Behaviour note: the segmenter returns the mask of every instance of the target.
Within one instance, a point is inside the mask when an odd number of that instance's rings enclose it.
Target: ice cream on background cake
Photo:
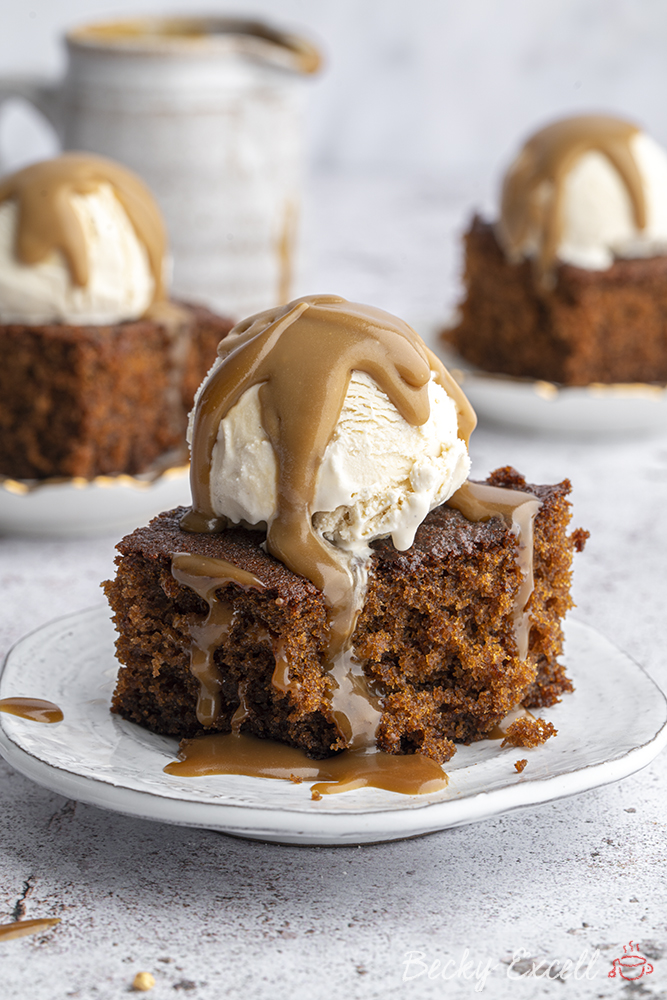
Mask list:
[[[537,131],[527,140],[503,177],[498,220],[492,223],[475,216],[465,239],[465,296],[455,328],[443,335],[462,357],[483,370],[568,384],[666,382],[667,374],[667,152],[634,123],[608,115],[584,115],[559,120]]]
[[[571,550],[584,539],[567,535],[569,484],[530,488],[514,470],[499,470],[483,485],[468,482],[467,443],[475,415],[445,368],[407,324],[383,311],[332,296],[310,296],[244,321],[219,345],[220,357],[200,388],[191,421],[193,509],[168,512],[120,542],[117,579],[105,585],[120,632],[117,648],[121,663],[113,710],[158,731],[184,737],[217,732],[228,749],[239,733],[277,740],[319,759],[344,750],[366,769],[364,783],[377,783],[378,760],[392,772],[414,754],[414,766],[447,760],[455,750],[454,740],[482,739],[517,704],[552,704],[570,685],[557,659],[562,647],[561,619],[569,604]]]

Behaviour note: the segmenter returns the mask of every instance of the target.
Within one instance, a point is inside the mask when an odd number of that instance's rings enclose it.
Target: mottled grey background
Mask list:
[[[119,0],[5,0],[1,3],[0,68],[2,72],[36,71],[55,76],[62,70],[65,55],[57,39],[65,28],[81,21],[144,11],[228,11],[263,15],[279,23],[303,29],[322,44],[328,63],[326,74],[313,86],[310,126],[310,150],[314,165],[326,168],[421,171],[492,167],[509,156],[519,137],[544,118],[577,109],[613,109],[641,121],[659,140],[667,140],[667,114],[664,97],[667,87],[667,6],[660,0],[380,0],[212,0],[194,4],[185,0]],[[2,126],[2,145],[11,137],[16,155],[38,141],[14,110]]]

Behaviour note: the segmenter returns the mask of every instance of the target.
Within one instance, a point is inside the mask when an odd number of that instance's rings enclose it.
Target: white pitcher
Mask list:
[[[302,168],[303,77],[316,73],[321,57],[311,43],[256,21],[214,17],[147,18],[92,24],[74,29],[65,37],[70,61],[63,81],[58,87],[30,79],[0,81],[0,99],[19,95],[33,102],[53,124],[65,149],[88,150],[119,160],[141,175],[153,190],[165,214],[174,258],[173,295],[207,304],[237,319],[289,299]]]

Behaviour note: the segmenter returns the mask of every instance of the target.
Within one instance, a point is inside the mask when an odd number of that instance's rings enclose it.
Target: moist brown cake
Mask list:
[[[587,534],[578,530],[568,537],[570,484],[566,481],[555,486],[531,486],[511,468],[495,471],[486,483],[534,493],[543,503],[535,519],[534,565],[535,587],[528,606],[531,616],[529,656],[519,660],[512,617],[521,576],[517,561],[517,538],[501,517],[474,523],[446,505],[433,510],[419,527],[412,549],[398,553],[390,540],[376,541],[365,604],[352,637],[356,655],[361,659],[372,690],[383,698],[383,714],[376,738],[379,749],[391,753],[420,752],[442,762],[453,756],[454,741],[469,742],[484,737],[519,701],[526,707],[551,705],[573,688],[557,658],[562,651],[561,619],[570,606],[570,569],[573,550],[582,548]],[[232,626],[214,656],[222,683],[222,709],[213,731],[228,731],[242,688],[249,713],[242,730],[301,748],[313,758],[325,757],[345,746],[331,716],[329,681],[323,665],[327,631],[324,598],[314,586],[262,550],[263,533],[232,528],[217,534],[184,533],[178,524],[184,509],[166,512],[118,543],[117,578],[104,584],[118,630],[117,653],[121,665],[111,710],[156,732],[183,738],[204,732],[195,715],[199,684],[190,672],[190,625],[203,622],[209,607],[192,589],[179,585],[171,574],[171,556],[179,552],[220,558],[258,577],[266,590],[245,590],[231,583],[217,592],[234,610]],[[280,643],[290,664],[291,691],[279,691],[272,685],[276,644]]]
[[[604,271],[582,269],[565,263],[556,266],[554,288],[544,289],[535,279],[532,262],[510,263],[498,243],[493,226],[475,217],[465,239],[465,297],[458,326],[443,335],[462,357],[483,370],[574,385],[599,383],[667,382],[667,256],[639,259],[618,260]]]
[[[184,445],[187,418],[197,387],[215,359],[217,345],[233,324],[200,306],[182,306],[190,318],[189,325],[172,335],[167,326],[148,318],[106,326],[76,326],[55,324],[39,326],[15,324],[0,326],[0,475],[17,479],[39,479],[76,476],[90,478],[100,474],[141,473],[163,454]]]

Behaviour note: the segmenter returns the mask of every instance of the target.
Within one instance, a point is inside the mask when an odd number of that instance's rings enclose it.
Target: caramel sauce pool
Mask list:
[[[165,766],[164,771],[175,776],[196,777],[218,774],[239,774],[256,777],[290,780],[295,782],[314,781],[311,791],[314,798],[364,787],[373,787],[404,794],[427,794],[443,790],[449,782],[446,775],[434,760],[417,754],[403,756],[386,754],[375,750],[347,750],[337,756],[320,761],[311,760],[301,751],[285,745],[236,732],[226,734],[213,734],[183,741],[179,750],[179,760]]]
[[[10,940],[39,933],[52,927],[60,923],[60,918],[38,918],[40,919],[22,920],[7,924],[0,925],[0,941]]]
[[[56,723],[62,721],[64,717],[60,708],[55,704],[46,700],[24,697],[11,697],[0,700],[0,711],[28,720],[43,723]]]

